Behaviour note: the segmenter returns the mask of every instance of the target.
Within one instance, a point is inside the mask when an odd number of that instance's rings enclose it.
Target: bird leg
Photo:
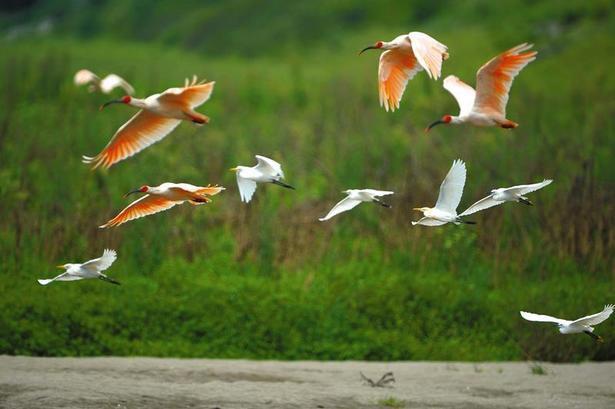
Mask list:
[[[584,331],[584,333],[588,335],[598,342],[603,343],[604,343],[604,339],[600,336],[597,335],[592,332],[588,331]]]
[[[278,180],[272,180],[271,184],[272,183],[289,189],[295,190],[296,189],[292,186]]]
[[[190,120],[194,123],[202,125],[204,124],[208,124],[210,122],[210,118],[198,112],[194,111],[184,111],[184,113],[188,118]]]
[[[520,196],[518,199],[519,202],[530,206],[533,206],[533,203],[531,201],[524,197]]]
[[[389,204],[383,202],[377,199],[374,199],[373,202],[377,204],[386,208],[390,208],[393,207]]]
[[[105,275],[100,275],[98,278],[103,281],[104,281],[117,285],[121,285],[120,282],[116,281],[117,280],[112,279]]]

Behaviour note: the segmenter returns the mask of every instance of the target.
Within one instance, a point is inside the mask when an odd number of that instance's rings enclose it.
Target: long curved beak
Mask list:
[[[427,133],[434,127],[440,124],[444,124],[447,122],[445,122],[440,119],[432,123],[426,128],[425,127],[425,132]]]
[[[127,193],[123,196],[125,198],[132,194],[136,193],[140,193],[142,191],[138,189],[135,190],[131,191]]]
[[[121,99],[117,100],[115,100],[109,101],[100,106],[99,110],[101,111],[109,105],[117,103],[123,103],[125,102]]]
[[[360,55],[364,52],[371,49],[378,49],[378,47],[373,46],[369,46],[365,48],[359,52],[359,56]]]

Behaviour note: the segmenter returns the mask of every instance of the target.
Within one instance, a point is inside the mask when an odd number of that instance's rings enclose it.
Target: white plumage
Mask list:
[[[526,320],[536,322],[547,322],[554,323],[558,326],[560,333],[565,334],[585,333],[598,341],[602,342],[602,337],[593,334],[594,329],[593,326],[601,323],[607,319],[613,313],[614,305],[609,305],[605,306],[601,312],[580,318],[576,320],[572,321],[562,319],[546,315],[536,314],[523,311],[520,311],[520,315]]]
[[[460,216],[466,216],[488,208],[502,204],[506,202],[520,202],[528,205],[532,205],[525,195],[540,189],[552,183],[551,179],[546,179],[541,182],[533,184],[515,186],[507,188],[500,188],[491,190],[491,194],[473,204],[460,214]]]
[[[342,192],[347,194],[347,196],[335,205],[324,218],[319,218],[320,221],[326,221],[339,214],[348,211],[352,209],[362,202],[373,202],[385,207],[390,207],[390,205],[384,203],[378,199],[379,197],[393,194],[393,191],[383,191],[371,189],[350,189]]]
[[[121,88],[129,95],[134,95],[134,88],[125,80],[121,77],[115,74],[110,74],[102,79],[92,72],[86,69],[82,69],[77,72],[74,77],[74,84],[78,86],[89,84],[88,89],[90,92],[99,91],[105,94],[109,94],[116,88]]]
[[[65,272],[51,279],[39,279],[38,282],[42,285],[46,285],[54,281],[69,281],[96,278],[115,284],[120,284],[101,272],[109,268],[113,264],[117,257],[117,254],[115,250],[105,249],[102,256],[98,258],[90,260],[84,263],[80,264],[75,263],[58,266],[58,268],[65,268]]]
[[[250,202],[257,187],[257,183],[272,183],[286,188],[293,189],[295,188],[283,182],[284,174],[279,163],[269,158],[259,155],[255,155],[258,164],[252,167],[240,166],[230,169],[236,172],[236,178],[241,200],[246,203]]]

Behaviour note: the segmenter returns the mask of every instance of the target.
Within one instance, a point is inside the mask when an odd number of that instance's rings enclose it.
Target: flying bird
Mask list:
[[[105,249],[101,257],[93,259],[81,264],[72,263],[56,266],[59,268],[65,269],[65,272],[51,279],[38,279],[38,282],[42,285],[46,285],[54,281],[70,281],[96,278],[110,283],[119,285],[120,283],[110,278],[102,272],[109,268],[113,264],[117,257],[116,250]]]
[[[295,189],[294,187],[283,182],[284,174],[279,163],[269,158],[259,155],[255,155],[258,164],[252,167],[242,166],[237,166],[229,170],[236,172],[237,183],[240,194],[241,200],[246,203],[250,202],[255,191],[258,183],[272,183],[290,189]]]
[[[546,315],[542,315],[521,311],[520,314],[525,320],[536,322],[546,322],[555,323],[559,328],[559,332],[563,334],[567,334],[584,333],[590,336],[600,342],[604,342],[601,337],[593,333],[594,329],[593,326],[601,323],[607,319],[613,313],[614,305],[606,305],[602,311],[598,313],[580,318],[576,320],[572,321],[561,319]]]
[[[226,188],[219,186],[209,186],[205,187],[197,186],[185,183],[171,183],[167,182],[155,187],[145,185],[124,195],[126,197],[131,194],[142,192],[147,194],[134,201],[125,208],[115,217],[99,227],[101,228],[114,227],[129,221],[167,210],[186,201],[194,205],[199,205],[211,202],[207,196],[212,196],[217,194]]]
[[[324,218],[319,218],[320,221],[326,221],[343,212],[351,210],[362,202],[372,202],[385,207],[390,208],[391,206],[381,201],[378,197],[394,194],[394,191],[383,191],[371,189],[351,189],[341,192],[347,194],[347,196],[335,205]]]
[[[457,159],[453,163],[448,173],[442,183],[437,201],[434,207],[427,207],[415,208],[412,210],[421,211],[424,217],[417,221],[412,221],[412,225],[437,226],[443,225],[451,222],[457,224],[463,223],[470,224],[475,224],[474,222],[462,220],[457,214],[456,211],[461,199],[466,179],[466,168],[465,163],[461,160]]]
[[[460,217],[469,215],[488,208],[502,204],[506,202],[519,202],[528,205],[534,205],[525,195],[540,189],[552,183],[551,179],[546,179],[541,182],[527,185],[520,185],[507,188],[500,188],[491,190],[491,194],[473,204],[459,215]]]
[[[74,75],[74,82],[76,86],[88,85],[88,91],[91,92],[99,91],[105,94],[109,94],[116,88],[121,88],[129,95],[134,95],[134,88],[125,80],[121,77],[115,74],[110,74],[102,79],[92,72],[86,69],[81,69]]]
[[[209,117],[193,110],[208,100],[213,90],[215,82],[197,83],[196,75],[190,83],[187,79],[184,87],[170,88],[159,94],[155,94],[143,99],[134,98],[127,95],[120,99],[110,101],[101,106],[101,110],[110,104],[121,103],[141,109],[127,122],[121,126],[104,149],[94,157],[83,156],[83,163],[93,164],[93,169],[99,167],[108,168],[120,161],[132,156],[151,145],[161,140],[176,128],[182,120],[188,120],[200,125],[209,123]]]
[[[440,77],[442,61],[448,59],[447,47],[430,36],[420,32],[411,32],[398,36],[390,42],[380,41],[376,42],[375,45],[364,48],[359,54],[371,49],[380,49],[385,50],[380,56],[378,75],[380,105],[384,107],[386,111],[394,111],[399,107],[401,99],[407,84],[417,73],[424,69],[429,77],[436,80]]]
[[[508,50],[490,60],[477,71],[476,90],[453,75],[446,77],[443,82],[443,87],[453,95],[459,105],[460,111],[459,116],[447,115],[429,125],[426,129],[426,133],[438,124],[453,124],[457,125],[467,123],[480,127],[497,126],[504,128],[516,128],[518,124],[506,118],[506,107],[509,97],[509,93],[513,80],[525,66],[536,59],[537,51],[528,51],[534,45],[525,43]]]

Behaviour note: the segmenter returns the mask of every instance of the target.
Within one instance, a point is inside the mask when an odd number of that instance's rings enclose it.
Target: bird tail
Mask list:
[[[272,183],[289,189],[296,190],[293,186],[287,184],[278,180],[273,180]]]

